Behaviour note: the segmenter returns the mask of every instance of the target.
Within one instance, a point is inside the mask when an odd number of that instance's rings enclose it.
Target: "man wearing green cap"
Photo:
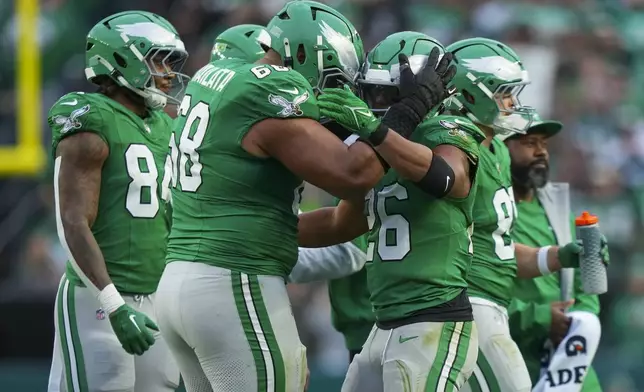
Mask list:
[[[533,391],[601,391],[597,377],[590,365],[598,346],[601,328],[597,315],[599,311],[598,296],[583,294],[579,277],[572,269],[562,269],[559,274],[546,275],[532,279],[517,278],[512,302],[509,308],[510,328],[513,339],[519,346],[529,371],[534,387]],[[549,138],[561,131],[562,124],[555,121],[544,121],[535,112],[530,126],[525,135],[515,134],[505,140],[510,153],[512,181],[518,214],[512,234],[513,241],[530,246],[539,247],[562,245],[575,239],[574,224],[571,219],[568,183],[548,183],[549,159],[547,147]]]

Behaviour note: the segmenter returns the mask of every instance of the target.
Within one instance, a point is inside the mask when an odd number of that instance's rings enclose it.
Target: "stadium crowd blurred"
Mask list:
[[[523,102],[536,106],[543,116],[564,122],[565,130],[550,143],[553,179],[569,182],[574,191],[573,211],[587,209],[600,216],[601,227],[611,243],[610,292],[602,296],[603,343],[594,362],[606,391],[644,390],[644,374],[638,371],[644,364],[644,243],[640,240],[644,235],[644,61],[644,0],[352,0],[332,0],[328,2],[356,24],[368,49],[391,32],[406,30],[422,31],[447,44],[463,37],[484,36],[501,40],[516,48],[529,70],[533,84],[524,91]],[[263,23],[282,6],[284,0],[115,0],[96,2],[80,0],[41,0],[41,16],[38,24],[43,66],[42,111],[41,118],[60,95],[73,90],[87,91],[93,89],[84,79],[84,42],[87,31],[98,20],[111,13],[131,9],[149,10],[168,18],[178,30],[190,54],[185,72],[191,74],[208,61],[214,37],[229,26],[242,23]],[[0,302],[19,296],[54,296],[66,257],[56,236],[50,173],[46,170],[40,179],[1,179],[0,186]],[[307,345],[312,371],[342,378],[347,366],[342,338],[330,326],[326,286],[322,283],[311,285],[292,285],[290,291],[303,342]],[[13,143],[16,124],[13,75],[15,71],[14,55],[0,56],[0,144]],[[2,53],[15,53],[15,19],[10,1],[0,3],[0,46]],[[309,208],[329,203],[329,197],[314,189],[307,189],[305,203]],[[43,139],[48,146],[51,134],[43,120]]]

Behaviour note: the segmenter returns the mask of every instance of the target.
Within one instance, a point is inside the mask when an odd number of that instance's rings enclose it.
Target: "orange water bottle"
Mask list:
[[[577,235],[577,239],[582,241],[583,251],[580,257],[580,267],[583,291],[588,294],[602,294],[607,292],[607,278],[606,265],[604,264],[600,253],[601,249],[601,232],[599,228],[598,217],[584,211],[581,216],[577,217],[575,220]]]

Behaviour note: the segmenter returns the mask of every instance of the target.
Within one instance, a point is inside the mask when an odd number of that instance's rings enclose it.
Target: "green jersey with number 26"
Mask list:
[[[165,265],[165,243],[170,229],[166,213],[166,202],[169,194],[170,172],[164,168],[170,165],[168,142],[172,128],[172,119],[162,111],[151,111],[144,120],[117,102],[100,93],[69,93],[54,104],[49,113],[48,120],[53,133],[53,155],[61,139],[80,132],[93,132],[104,140],[109,149],[109,155],[103,166],[97,215],[91,230],[104,256],[107,272],[120,293],[147,294],[155,292]],[[66,275],[71,282],[83,285],[73,269],[68,263]]]
[[[514,244],[510,236],[510,232],[517,214],[512,186],[510,167],[510,156],[507,148],[502,141],[494,136],[489,149],[481,145],[478,178],[478,188],[476,201],[474,207],[474,232],[472,237],[474,245],[474,257],[468,281],[469,285],[468,292],[470,296],[487,299],[505,307],[509,305],[516,275],[516,263],[514,249]]]
[[[172,197],[173,203],[173,221],[169,240],[167,261],[188,261],[199,262],[249,274],[287,276],[298,257],[297,230],[297,216],[304,182],[274,158],[258,158],[245,151],[241,145],[243,139],[254,124],[269,118],[304,118],[319,119],[319,110],[310,85],[302,75],[285,67],[253,64],[237,59],[223,59],[207,65],[198,71],[188,85],[171,141],[174,166]]]
[[[377,321],[386,321],[406,318],[418,311],[434,307],[453,300],[467,287],[466,280],[472,257],[472,210],[476,193],[476,179],[473,172],[474,183],[468,197],[460,199],[449,197],[438,199],[431,196],[412,183],[401,178],[394,170],[390,170],[384,178],[368,196],[367,205],[369,228],[367,255],[368,284]],[[434,148],[440,145],[452,145],[464,151],[475,168],[479,159],[479,142],[484,138],[477,127],[468,120],[451,116],[438,116],[425,120],[412,135],[412,141]]]

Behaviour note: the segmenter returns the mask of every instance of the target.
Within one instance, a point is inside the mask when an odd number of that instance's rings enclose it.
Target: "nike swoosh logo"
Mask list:
[[[452,87],[447,90],[448,95],[452,95],[457,91],[456,87]]]
[[[130,320],[134,325],[140,333],[142,332],[135,320],[135,315],[131,314],[130,316],[129,314],[129,318]]]
[[[372,117],[373,115],[374,114],[370,111],[356,110],[355,112],[362,115],[366,117]]]
[[[294,88],[289,90],[285,89],[278,89],[279,91],[291,94],[296,95],[300,92],[299,91],[297,88]]]
[[[401,336],[399,336],[399,343],[401,343],[401,344],[407,341],[412,340],[418,338],[418,336],[412,336],[404,338]]]
[[[366,110],[362,107],[354,107],[344,106],[346,108],[350,110],[353,116],[356,123],[356,124],[360,124],[360,120],[358,119],[357,114],[361,114],[360,115],[368,118],[372,118],[373,114],[370,110]]]
[[[62,102],[59,104],[64,105],[74,106],[78,104],[78,100],[76,99],[74,99],[74,100],[66,102]]]
[[[444,192],[446,192],[449,186],[450,178],[451,180],[450,176],[447,176],[446,179],[446,186],[444,190]]]

